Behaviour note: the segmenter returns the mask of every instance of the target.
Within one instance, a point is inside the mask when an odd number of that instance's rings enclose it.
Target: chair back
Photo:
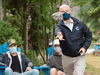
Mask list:
[[[0,54],[5,53],[10,50],[7,49],[7,43],[3,43],[3,45],[0,45]],[[20,52],[21,52],[21,50],[18,46],[17,51]]]
[[[52,51],[54,50],[54,46],[48,48],[48,53],[49,57],[54,53]]]

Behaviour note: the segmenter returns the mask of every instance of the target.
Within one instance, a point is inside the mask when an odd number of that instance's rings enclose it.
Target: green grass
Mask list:
[[[89,45],[91,46],[87,49],[94,49],[94,45]]]
[[[86,65],[87,69],[85,71],[85,75],[100,75],[100,56],[95,56],[91,53],[92,54],[87,54],[86,57]]]
[[[85,71],[85,75],[100,75],[100,68],[96,68],[89,64],[86,64],[87,68]]]

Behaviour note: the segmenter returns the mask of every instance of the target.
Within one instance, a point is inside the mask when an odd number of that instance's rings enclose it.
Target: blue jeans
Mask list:
[[[11,68],[7,68],[5,71],[5,75],[39,75],[39,71],[37,69],[33,69],[23,73],[13,72]]]

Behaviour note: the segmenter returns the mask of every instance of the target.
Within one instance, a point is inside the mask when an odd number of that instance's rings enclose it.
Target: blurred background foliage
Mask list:
[[[51,40],[54,40],[54,27],[57,23],[58,22],[54,21],[51,15],[55,12],[60,11],[57,9],[57,5],[61,6],[60,5],[62,4],[63,0],[23,0],[6,0],[6,1],[5,5],[3,0],[2,2],[3,14],[4,15],[5,11],[6,12],[6,16],[3,16],[3,18],[4,19],[0,21],[0,44],[1,46],[4,42],[8,42],[6,41],[11,38],[16,39],[18,45],[27,56],[34,64],[35,66],[39,66],[45,64],[47,60],[48,54],[47,50],[49,46],[48,41],[49,43],[49,39],[47,38],[51,38]],[[92,32],[93,36],[93,37],[92,43],[95,43],[100,42],[100,14],[99,16],[100,10],[100,0],[70,0],[72,4],[71,6],[80,6],[80,10],[77,14],[76,17],[85,22]],[[6,5],[6,9],[5,7]],[[92,47],[93,49],[93,46]]]

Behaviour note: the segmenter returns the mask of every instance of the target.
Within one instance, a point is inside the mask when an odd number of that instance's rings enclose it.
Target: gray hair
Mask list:
[[[67,6],[69,9],[70,11],[70,7],[68,5],[64,4],[59,7],[59,12],[61,8],[65,6]]]

